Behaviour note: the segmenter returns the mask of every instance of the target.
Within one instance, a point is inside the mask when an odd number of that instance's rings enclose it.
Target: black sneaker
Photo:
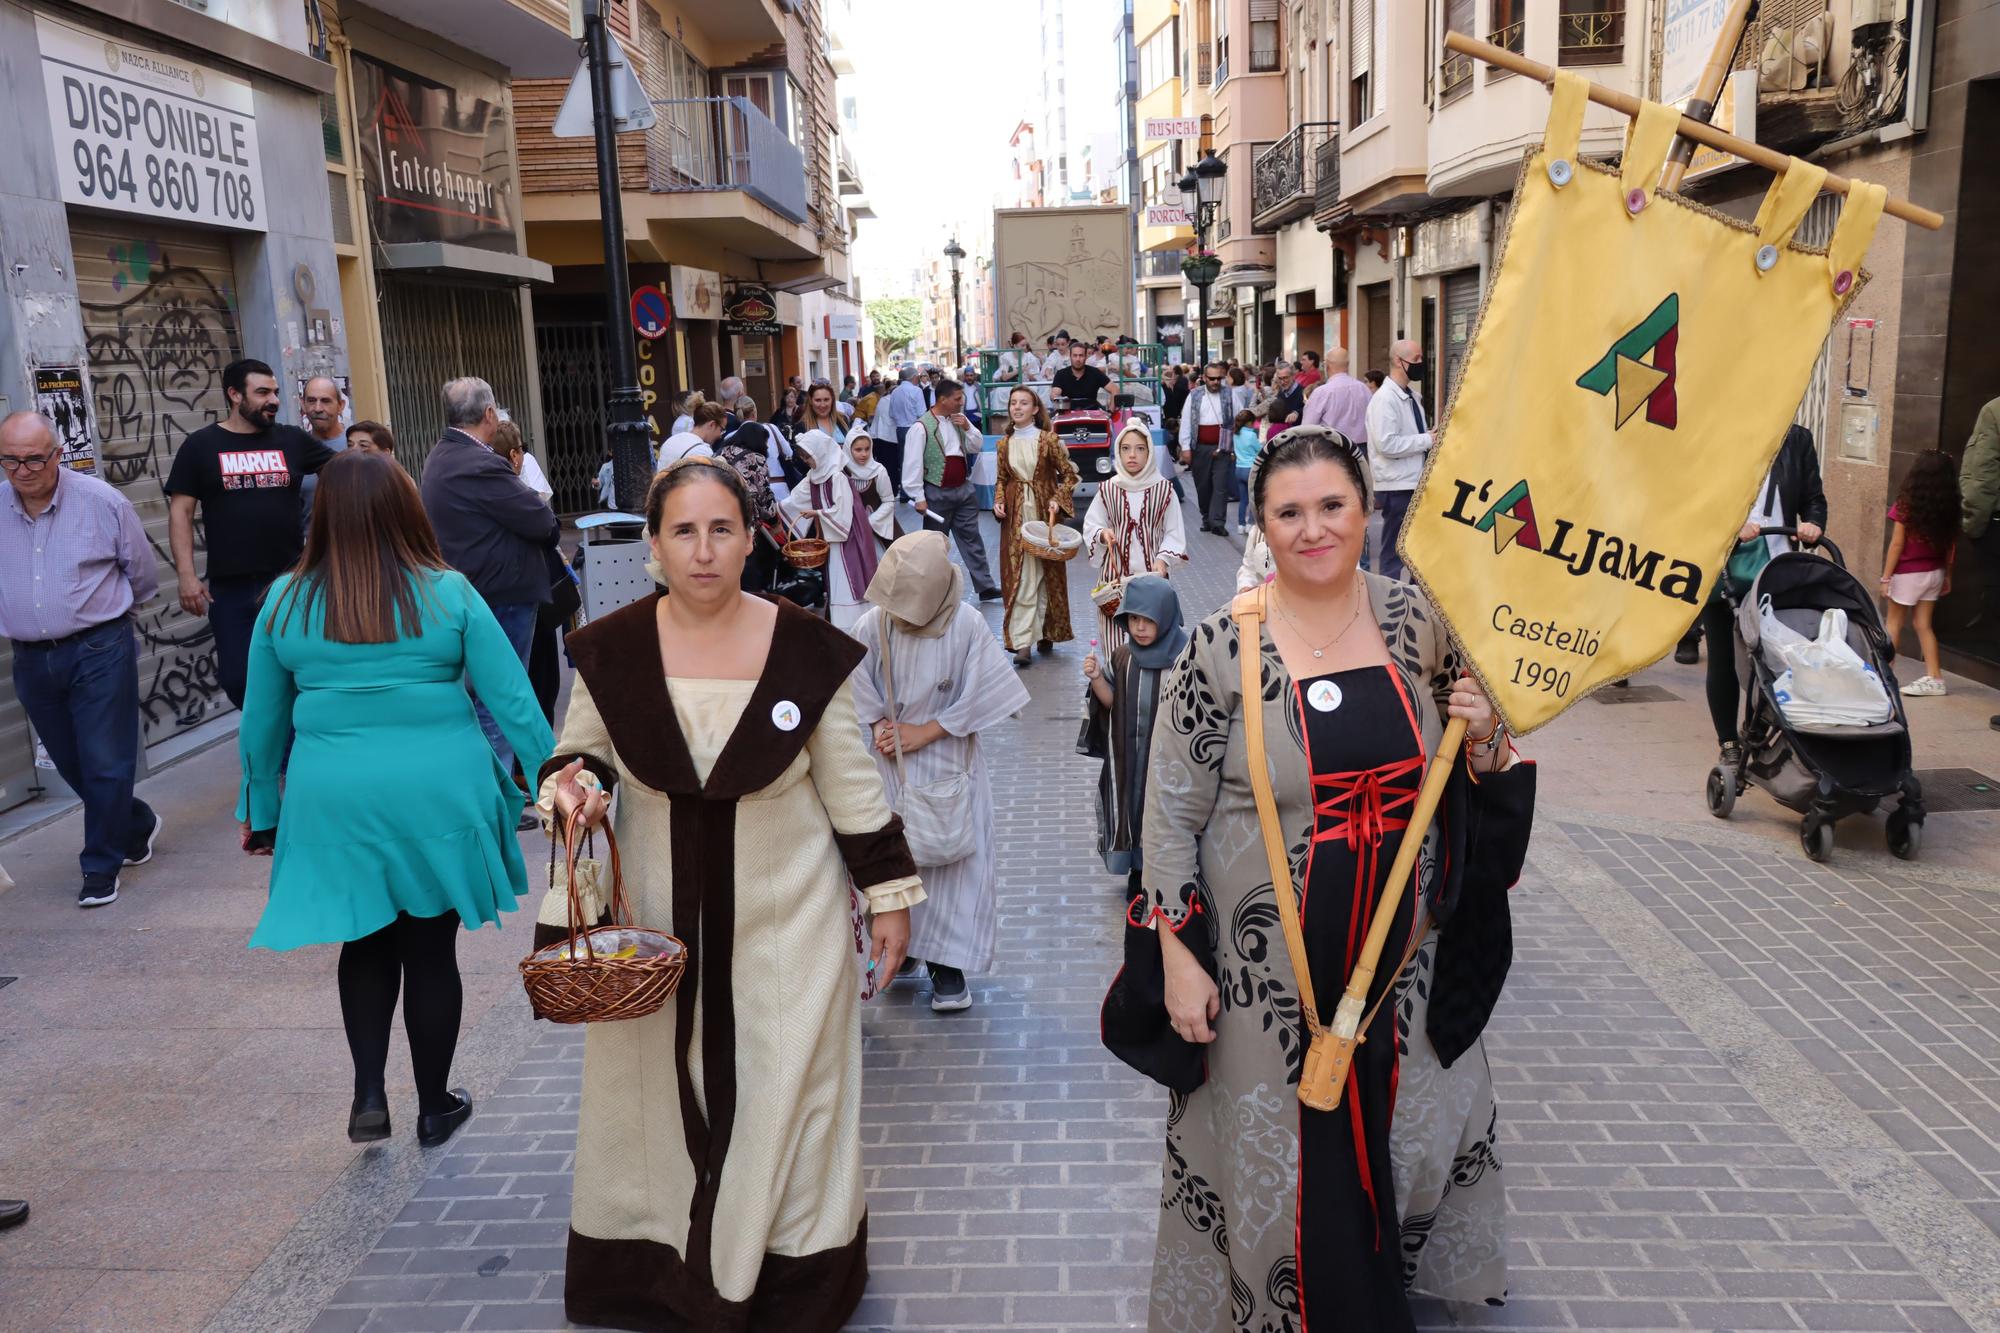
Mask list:
[[[906,956],[889,984],[913,983],[925,975],[923,971],[924,965],[921,959]]]
[[[155,845],[163,828],[163,817],[154,809],[150,829],[143,838],[135,840],[132,850],[127,853],[124,864],[130,866],[145,864],[152,859]]]
[[[1673,654],[1675,662],[1685,665],[1697,665],[1700,661],[1699,641],[1682,640],[1677,645]]]
[[[972,1001],[969,987],[961,969],[931,963],[930,971],[933,987],[931,1007],[935,1013],[968,1009]]]
[[[1744,753],[1741,744],[1736,742],[1724,742],[1720,748],[1719,761],[1720,765],[1739,770],[1744,760]]]
[[[977,594],[980,602],[988,602],[1001,600],[1003,595],[999,588],[991,588]]]
[[[78,897],[78,907],[87,909],[111,904],[118,899],[119,878],[116,874],[108,876],[86,875]]]

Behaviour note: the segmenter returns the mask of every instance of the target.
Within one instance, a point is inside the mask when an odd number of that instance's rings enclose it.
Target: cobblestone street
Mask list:
[[[2000,882],[1987,815],[1934,815],[1930,844],[1970,860],[1894,863],[1863,830],[1814,867],[1781,823],[1718,825],[1700,809],[1698,763],[1681,764],[1678,805],[1652,818],[1610,809],[1555,757],[1582,745],[1613,765],[1643,712],[1682,734],[1705,726],[1692,668],[1650,672],[1684,699],[1605,710],[1587,703],[1523,749],[1546,760],[1530,867],[1514,895],[1516,964],[1490,1039],[1512,1229],[1512,1298],[1502,1309],[1419,1304],[1423,1328],[2000,1330]],[[406,1135],[364,1152],[339,1140],[345,1089],[329,952],[246,959],[240,941],[262,898],[259,871],[237,858],[221,809],[233,790],[233,752],[192,760],[153,784],[207,782],[156,870],[199,881],[204,913],[155,941],[207,938],[198,954],[234,988],[207,1005],[198,968],[142,964],[144,895],[82,920],[40,877],[69,854],[73,819],[11,844],[8,916],[37,922],[0,940],[0,1038],[0,1187],[14,1172],[40,1191],[33,1225],[0,1238],[0,1327],[270,1330],[558,1329],[582,1034],[531,1024],[511,973],[526,923],[468,938],[468,1034],[460,1065],[479,1112],[447,1149],[421,1155]],[[1002,915],[998,959],[969,1012],[933,1015],[923,987],[899,989],[864,1011],[871,1281],[853,1329],[1102,1330],[1145,1327],[1165,1095],[1112,1060],[1098,1042],[1097,1006],[1118,959],[1119,896],[1092,853],[1095,766],[1073,752],[1081,707],[1081,639],[1027,669],[1033,704],[988,741],[1000,803]],[[121,1087],[93,1125],[84,1101],[116,1084],[114,1046],[140,1070],[169,1062],[136,1049],[133,987],[151,1004],[199,1009],[171,1038],[182,1081],[203,1085],[193,1119],[149,1120],[143,1094]],[[128,1182],[115,1208],[49,1162],[102,1142],[112,1161],[162,1173],[149,1191]],[[1234,542],[1198,536],[1196,561],[1178,584],[1192,614],[1219,606],[1234,572]],[[201,1189],[229,1152],[232,1125],[269,1171],[228,1177],[228,1208],[169,1203],[170,1187]],[[30,1029],[57,1020],[84,1050],[35,1043]],[[106,1240],[176,1219],[195,1236]],[[96,970],[86,979],[42,955],[50,945]],[[249,1105],[266,1094],[289,1112],[282,1126]]]

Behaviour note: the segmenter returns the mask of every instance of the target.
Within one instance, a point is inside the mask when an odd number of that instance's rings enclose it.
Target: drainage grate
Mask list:
[[[1605,704],[1634,704],[1679,702],[1683,697],[1658,685],[1635,685],[1627,688],[1607,687],[1599,690],[1592,696],[1597,702]]]
[[[1930,770],[1917,770],[1915,776],[1921,781],[1926,810],[1930,813],[1953,813],[2000,810],[2000,781],[1971,769],[1953,768]]]

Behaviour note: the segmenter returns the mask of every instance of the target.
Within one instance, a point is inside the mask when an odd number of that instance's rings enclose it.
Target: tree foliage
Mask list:
[[[873,323],[876,359],[885,359],[891,352],[908,346],[920,333],[922,323],[920,301],[911,297],[870,299],[865,305],[866,312]]]

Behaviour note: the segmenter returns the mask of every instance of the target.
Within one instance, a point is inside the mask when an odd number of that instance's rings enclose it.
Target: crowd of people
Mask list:
[[[1063,340],[1042,358],[1017,335],[987,386],[921,370],[788,386],[767,415],[734,377],[681,403],[640,510],[655,593],[575,629],[576,590],[546,478],[487,382],[467,376],[441,386],[445,428],[413,481],[387,425],[343,422],[338,385],[309,381],[290,426],[270,367],[241,359],[223,372],[230,413],[184,440],[165,483],[179,605],[209,623],[222,690],[240,709],[240,846],[270,860],[270,890],[251,947],[339,946],[336,991],[354,1067],[349,1139],[377,1143],[393,1133],[387,1059],[399,996],[414,1074],[417,1141],[445,1143],[474,1111],[450,1078],[462,1014],[457,934],[499,921],[530,888],[519,833],[616,829],[622,860],[585,860],[539,904],[536,948],[569,938],[571,892],[597,923],[620,865],[633,919],[684,940],[688,969],[664,1010],[588,1030],[567,1274],[568,1315],[583,1325],[839,1329],[866,1282],[859,1004],[892,985],[927,985],[933,1012],[965,1011],[997,952],[999,852],[988,741],[1029,703],[1021,672],[1078,635],[1064,541],[1087,562],[1092,602],[1079,750],[1098,762],[1098,853],[1122,888],[1127,964],[1106,998],[1106,1044],[1173,1092],[1151,1308],[1154,1327],[1411,1326],[1408,1292],[1486,1303],[1506,1296],[1506,1216],[1497,1173],[1497,1111],[1480,1037],[1493,997],[1493,922],[1525,852],[1534,776],[1394,549],[1435,432],[1422,398],[1423,349],[1398,339],[1385,369],[1357,377],[1340,347],[1256,372],[1225,362],[1165,369],[1159,415],[1124,419],[1102,481],[1079,477],[1045,394],[1101,402],[1131,373],[1122,344]],[[0,628],[14,640],[15,685],[59,771],[84,800],[81,906],[114,903],[122,869],[152,858],[163,820],[135,794],[137,685],[132,612],[156,594],[153,555],[135,510],[114,486],[58,467],[50,423],[22,412],[0,421]],[[1336,1115],[1291,1106],[1306,1046],[1352,969],[1399,845],[1421,837],[1417,887],[1398,904],[1358,1050]],[[1898,496],[1884,591],[1913,613],[1930,676],[1939,679],[1928,607],[1947,590],[1959,533],[1958,480],[1926,456]],[[1238,565],[1235,601],[1190,627],[1173,577],[1190,559],[1181,473],[1191,474],[1198,521]],[[1789,523],[1809,542],[1826,516],[1809,439],[1788,439],[1745,530]],[[1430,761],[1454,774],[1435,825],[1411,818]],[[981,531],[979,486],[991,485],[998,565]],[[1437,754],[1450,718],[1468,723],[1463,753]],[[565,653],[576,672],[558,733],[556,703]],[[381,772],[423,800],[381,799]],[[72,590],[45,600],[21,574]],[[783,997],[743,1003],[773,977]]]

